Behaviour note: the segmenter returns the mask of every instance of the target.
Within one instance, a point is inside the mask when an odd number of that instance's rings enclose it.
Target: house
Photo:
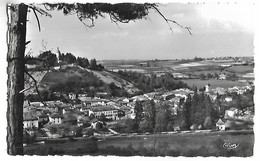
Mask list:
[[[177,107],[179,105],[182,98],[180,97],[174,97],[169,100],[169,101],[173,103],[174,103],[174,107]]]
[[[63,116],[62,121],[63,124],[72,125],[77,125],[77,116],[74,116],[78,114],[75,114],[71,113],[67,113],[62,115]]]
[[[225,130],[228,130],[233,129],[234,125],[234,121],[227,120],[225,123]]]
[[[181,73],[172,73],[173,77],[176,78],[189,78],[189,76],[185,74]]]
[[[83,126],[90,122],[90,120],[89,116],[83,116],[81,115],[77,117],[77,126],[80,126],[78,127]]]
[[[26,129],[37,128],[39,127],[38,118],[33,114],[29,112],[28,113],[24,113],[23,116],[23,128]]]
[[[73,100],[77,99],[77,95],[74,93],[70,93],[68,94],[69,98],[69,99]]]
[[[121,106],[128,105],[129,102],[123,101],[124,100],[120,101],[117,103]]]
[[[211,91],[209,82],[208,84],[205,85],[205,92],[207,92]]]
[[[142,94],[150,100],[154,99],[155,97],[158,93],[156,92],[150,92],[152,93],[148,93]]]
[[[101,98],[106,98],[108,95],[108,93],[106,92],[96,92],[95,96]]]
[[[118,109],[117,109],[113,106],[106,105],[104,106],[100,106],[92,107],[89,111],[89,116],[93,113],[96,118],[100,118],[102,114],[104,114],[106,118],[114,120],[118,120],[119,119],[118,114]]]
[[[226,79],[226,75],[224,73],[220,73],[222,74],[219,74],[219,78],[217,79],[221,80],[225,80]]]
[[[167,92],[162,95],[163,100],[169,100],[175,97],[175,92],[173,91],[169,92]]]
[[[238,114],[239,110],[235,108],[230,108],[230,109],[225,111],[225,118],[233,118]]]
[[[112,101],[110,101],[106,103],[108,104],[106,105],[116,105],[116,102]]]
[[[231,102],[233,100],[232,97],[228,96],[225,98],[226,103],[227,102]]]
[[[86,106],[84,106],[80,108],[80,112],[85,112],[83,113],[88,114],[90,107]]]
[[[24,113],[28,112],[33,109],[37,109],[33,106],[24,106],[23,108],[23,112],[26,112]]]
[[[62,114],[65,114],[73,111],[72,107],[68,106],[62,109]]]
[[[146,62],[142,62],[138,64],[140,65],[138,66],[143,67],[148,67],[148,63]]]
[[[227,90],[226,88],[218,87],[214,89],[211,90],[216,94],[222,95],[226,94]]]
[[[122,106],[121,105],[120,110],[124,111],[124,116],[125,114],[124,118],[129,118],[134,119],[135,117],[135,115],[134,108],[130,106]]]
[[[105,104],[109,101],[106,99],[104,99],[94,98],[90,100],[91,106],[96,106],[103,105],[107,105]]]
[[[48,110],[52,113],[58,113],[59,108],[58,107],[58,106],[53,103],[48,103],[47,106],[48,106]]]
[[[216,124],[217,129],[223,131],[221,130],[225,130],[225,123],[220,119],[219,119]]]
[[[49,122],[53,124],[62,124],[62,119],[63,117],[57,113],[54,113],[50,115],[49,118]]]
[[[90,121],[91,127],[93,129],[98,130],[96,129],[101,129],[106,126],[102,123],[104,122],[99,121],[99,120],[95,118]]]
[[[43,127],[44,124],[48,123],[49,119],[48,115],[47,115],[43,113],[38,113],[37,115],[39,127]]]
[[[138,101],[142,102],[149,101],[149,99],[143,95],[140,95],[136,96],[129,98],[129,102],[134,102]]]
[[[86,101],[82,103],[84,104],[83,105],[87,107],[91,107],[91,102],[90,101]]]

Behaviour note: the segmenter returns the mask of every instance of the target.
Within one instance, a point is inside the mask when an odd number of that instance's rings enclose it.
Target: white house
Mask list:
[[[113,106],[105,105],[107,106],[98,106],[94,107],[89,110],[89,116],[93,113],[96,118],[100,118],[102,114],[104,114],[106,118],[114,120],[118,120],[119,119],[118,114],[118,109],[117,109]]]
[[[205,92],[209,92],[211,89],[210,88],[210,84],[209,83],[205,85]]]
[[[225,111],[225,118],[233,118],[238,114],[239,110],[235,108],[230,108],[230,109]]]
[[[62,116],[56,113],[53,113],[53,114],[49,116],[49,122],[55,124],[62,124]]]
[[[23,128],[27,129],[28,128],[34,128],[32,127],[38,128],[39,126],[38,119],[37,117],[32,115],[33,114],[27,113],[26,112],[23,116]]]
[[[225,124],[220,118],[216,124],[216,127],[220,130],[225,130]]]
[[[225,99],[226,102],[231,102],[233,100],[232,97],[227,96]]]
[[[226,79],[226,75],[223,73],[221,74],[220,74],[218,79],[221,80],[225,80]]]

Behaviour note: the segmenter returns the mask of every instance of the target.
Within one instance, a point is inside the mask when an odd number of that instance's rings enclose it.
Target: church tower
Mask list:
[[[60,61],[59,57],[60,53],[59,47],[57,47],[57,51],[56,54],[58,65],[60,62]]]

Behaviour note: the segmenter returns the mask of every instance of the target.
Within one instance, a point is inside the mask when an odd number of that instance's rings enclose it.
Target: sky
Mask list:
[[[168,25],[160,15],[155,11],[151,9],[147,19],[132,21],[127,24],[118,23],[118,26],[110,20],[108,16],[105,18],[98,18],[95,22],[95,27],[91,28],[86,28],[78,19],[75,15],[64,16],[61,11],[50,11],[52,18],[38,15],[42,29],[39,33],[37,22],[33,12],[28,13],[27,41],[31,40],[31,43],[27,46],[26,53],[32,53],[34,56],[39,54],[39,51],[50,50],[56,54],[58,46],[62,53],[71,53],[76,56],[85,57],[90,59],[95,58],[99,60],[108,59],[174,59],[202,57],[239,56],[254,56],[254,8],[254,4],[225,3],[219,4],[215,3],[197,4],[165,3],[167,4],[160,4],[159,8],[165,17],[176,21],[183,26],[191,27],[192,36],[187,30],[181,28],[175,24],[170,24],[173,30],[172,32]]]

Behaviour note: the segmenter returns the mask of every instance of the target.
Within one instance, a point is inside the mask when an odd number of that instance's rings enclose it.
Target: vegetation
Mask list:
[[[172,135],[165,135],[161,134],[153,135],[146,135],[144,140],[144,136],[120,137],[114,137],[106,138],[105,141],[94,141],[95,139],[88,138],[81,140],[73,140],[75,141],[66,140],[60,143],[56,143],[48,142],[48,144],[38,145],[33,145],[24,147],[25,155],[95,155],[106,155],[129,156],[185,156],[189,157],[194,156],[223,156],[227,157],[231,156],[244,157],[253,156],[254,134],[248,133],[236,132],[237,134],[224,132],[220,135],[216,135],[215,133],[202,134],[204,133],[194,133],[183,135],[176,134]],[[229,150],[223,148],[223,144],[226,142],[231,143],[238,143],[240,144],[237,149]]]
[[[185,83],[190,87],[196,86],[199,89],[205,87],[203,86],[206,86],[204,85],[209,83],[212,86],[209,86],[213,89],[218,87],[227,88],[237,86],[246,86],[244,85],[246,84],[235,81],[223,80],[211,79],[207,80],[193,79],[186,79],[181,81]]]
[[[172,90],[180,88],[185,88],[189,87],[184,83],[180,81],[175,80],[172,74],[167,74],[160,77],[156,77],[156,75],[148,76],[147,76],[144,74],[136,72],[130,71],[125,71],[119,70],[117,73],[119,76],[128,81],[133,83],[134,85],[145,93],[152,92],[157,89]]]

